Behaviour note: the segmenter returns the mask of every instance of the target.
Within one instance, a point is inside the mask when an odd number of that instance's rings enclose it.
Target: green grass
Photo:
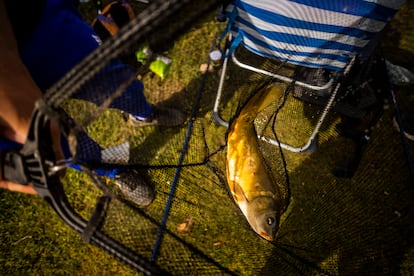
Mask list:
[[[166,228],[172,233],[166,235],[156,263],[178,275],[219,274],[216,264],[240,275],[412,275],[414,268],[413,190],[399,137],[392,127],[392,110],[387,110],[375,128],[373,137],[354,179],[336,179],[330,174],[335,162],[352,148],[348,140],[337,136],[333,130],[337,117],[330,118],[321,131],[318,152],[299,154],[284,151],[289,175],[291,200],[287,211],[283,217],[277,241],[273,244],[263,241],[252,231],[230,196],[223,178],[224,170],[224,149],[211,157],[208,164],[182,168]],[[0,261],[1,273],[5,275],[135,275],[134,271],[101,250],[82,241],[81,237],[62,222],[45,201],[37,197],[0,190],[0,242],[1,246]],[[152,73],[141,75],[149,101],[179,107],[190,117],[202,76],[198,67],[206,61],[211,42],[217,29],[213,13],[193,24],[175,40],[172,47],[161,53],[173,59],[170,75],[163,81]],[[148,163],[154,166],[165,164],[176,164],[188,123],[181,128],[164,129],[154,127],[130,128],[117,110],[107,110],[87,128],[89,134],[105,148],[127,141],[131,144],[132,163]],[[176,169],[154,167],[145,172],[158,191],[154,202],[146,209],[137,211],[124,205],[118,199],[112,202],[102,231],[149,259],[158,231],[156,220],[160,222]],[[218,70],[208,75],[184,164],[198,163],[225,144],[225,129],[211,123],[211,111],[218,81]],[[75,210],[85,219],[89,218],[101,193],[85,174],[69,169],[63,183],[69,200]],[[312,109],[294,101],[289,101],[281,113],[278,132],[282,140],[301,144],[315,118],[309,115]],[[392,27],[402,31],[399,48],[393,43],[387,43],[387,53],[393,61],[401,61],[401,53],[414,55],[411,39],[414,32],[412,20],[413,9],[410,2],[410,9],[403,10]],[[244,93],[255,80],[247,73],[231,71],[232,75],[225,91],[237,91],[225,95],[223,116],[229,120],[245,97]],[[67,107],[71,114],[79,120],[96,111],[93,105],[70,101]],[[277,149],[262,145],[273,169],[283,170]],[[406,99],[412,98],[407,89],[397,94],[403,106],[409,106]],[[179,227],[190,221],[189,228],[184,231]],[[94,11],[85,6],[85,13]],[[217,263],[213,266],[209,259]]]

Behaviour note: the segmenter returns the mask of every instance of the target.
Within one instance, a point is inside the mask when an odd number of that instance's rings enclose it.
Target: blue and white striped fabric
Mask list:
[[[252,52],[265,57],[274,58],[294,64],[316,68],[326,68],[336,70],[342,70],[352,58],[364,48],[385,26],[406,0],[235,0],[227,9],[227,15],[229,19],[229,26],[236,43],[240,42]]]

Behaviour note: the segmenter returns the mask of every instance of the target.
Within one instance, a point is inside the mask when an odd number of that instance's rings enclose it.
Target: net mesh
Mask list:
[[[390,127],[391,115],[388,111],[379,122],[358,170],[352,179],[335,178],[331,173],[337,158],[352,150],[348,139],[338,136],[334,126],[340,121],[338,113],[331,113],[320,132],[318,152],[299,155],[282,150],[278,147],[259,140],[260,150],[289,203],[287,210],[282,217],[276,241],[268,243],[254,233],[231,196],[225,177],[226,129],[211,122],[211,111],[218,78],[216,74],[197,75],[187,88],[176,91],[173,83],[159,81],[150,71],[141,72],[142,68],[132,67],[135,73],[132,78],[126,73],[121,81],[112,77],[132,68],[120,68],[118,72],[107,72],[105,67],[120,58],[125,59],[144,43],[143,39],[161,18],[171,21],[177,11],[174,7],[182,6],[191,1],[160,1],[149,6],[118,35],[106,42],[46,94],[45,101],[51,106],[63,108],[75,121],[76,138],[74,160],[91,169],[123,169],[134,170],[137,183],[142,180],[155,188],[155,197],[148,207],[137,206],[131,199],[143,194],[128,195],[116,182],[116,178],[100,177],[96,181],[83,172],[70,169],[63,181],[65,192],[73,209],[86,220],[90,219],[100,196],[108,189],[114,194],[102,226],[100,230],[144,259],[175,275],[237,274],[244,275],[289,275],[371,273],[410,271],[413,239],[412,188],[408,186],[409,174],[398,138]],[[272,118],[281,103],[274,103],[259,114],[255,121],[256,133],[269,135],[298,146],[305,142],[321,112],[320,107],[298,100],[290,91],[277,115],[276,125],[272,125]],[[136,75],[143,79],[145,95],[151,103],[163,106],[173,106],[185,112],[187,120],[182,125],[171,127],[152,126],[132,127],[128,115],[143,109],[136,98]],[[258,86],[269,80],[253,73],[230,67],[221,110],[224,118],[231,121]],[[265,68],[276,66],[266,59],[260,66]],[[288,92],[292,89],[284,84],[280,84]],[[188,45],[186,51],[190,54],[192,47]],[[210,49],[206,48],[206,58]]]

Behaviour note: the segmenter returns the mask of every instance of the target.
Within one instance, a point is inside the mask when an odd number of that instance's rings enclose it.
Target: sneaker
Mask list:
[[[137,127],[147,126],[151,125],[155,125],[169,127],[180,125],[184,122],[186,118],[184,113],[178,110],[170,108],[164,108],[153,106],[153,111],[151,116],[147,118],[143,119],[138,118],[138,117],[128,113],[128,121],[132,126]]]
[[[406,138],[412,141],[414,141],[414,113],[401,113],[401,119],[403,127],[403,131]],[[400,132],[400,128],[395,116],[393,118],[393,124],[396,130]]]
[[[142,207],[145,207],[151,204],[152,201],[154,200],[155,194],[153,187],[145,181],[141,174],[134,170],[125,171],[120,173],[115,176],[114,181],[116,185],[118,185],[125,198],[129,200]]]

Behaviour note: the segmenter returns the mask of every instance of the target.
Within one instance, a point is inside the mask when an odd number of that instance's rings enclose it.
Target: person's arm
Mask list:
[[[28,194],[37,194],[36,190],[32,187],[34,186],[27,185],[23,185],[11,182],[11,181],[4,180],[0,180],[0,188],[9,190],[10,191],[23,193]],[[1,168],[0,171],[1,173]]]
[[[11,138],[17,142],[24,143],[28,132],[31,115],[36,101],[41,97],[41,92],[32,79],[30,74],[20,58],[17,45],[6,11],[4,1],[0,0],[0,90],[0,115],[8,124],[12,131],[7,138]]]
[[[29,129],[31,117],[35,103],[41,96],[41,92],[33,80],[30,74],[20,58],[16,40],[6,11],[4,0],[0,0],[0,94],[0,115],[1,119],[0,126],[0,135],[23,144],[26,140]],[[35,193],[33,187],[20,185],[0,179],[0,187],[14,191],[30,193]],[[0,178],[2,175],[0,165]]]

